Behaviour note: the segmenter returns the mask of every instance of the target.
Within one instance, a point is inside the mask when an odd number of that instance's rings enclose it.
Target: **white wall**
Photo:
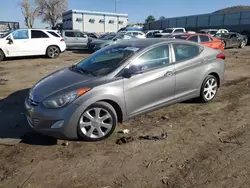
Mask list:
[[[76,13],[78,14],[71,14],[65,15],[63,16],[63,20],[72,19],[72,21],[67,21],[63,22],[63,28],[66,29],[71,29],[83,31],[88,32],[98,32],[96,33],[103,32],[116,32],[121,28],[126,27],[128,23],[128,18],[123,16],[121,17],[114,15],[115,16],[109,15],[95,14],[81,13],[83,14]],[[90,22],[91,18],[92,19],[96,20],[94,22]],[[114,23],[110,23],[110,19],[114,21]],[[104,19],[104,23],[99,21]],[[121,21],[124,23],[119,23],[119,21]]]

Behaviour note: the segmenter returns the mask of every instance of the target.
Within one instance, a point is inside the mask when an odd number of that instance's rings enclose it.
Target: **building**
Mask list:
[[[250,9],[237,9],[237,10],[233,7],[231,7],[232,11],[230,11],[228,7],[226,11],[217,11],[213,13],[207,14],[196,15],[186,16],[180,17],[168,18],[164,20],[157,20],[157,21],[144,24],[144,30],[153,30],[169,28],[176,27],[183,27],[187,29],[185,30],[190,30],[197,31],[201,29],[209,29],[207,28],[216,29],[228,29],[236,31],[242,33],[248,33],[250,30]]]
[[[70,10],[64,13],[63,14],[63,29],[68,29],[79,30],[83,32],[98,32],[96,33],[103,32],[116,32],[121,28],[126,27],[128,23],[128,15],[126,14],[115,13],[103,12],[88,11],[82,10]]]
[[[12,30],[19,29],[19,22],[14,22],[4,21],[0,21],[0,33],[9,32],[7,31]]]

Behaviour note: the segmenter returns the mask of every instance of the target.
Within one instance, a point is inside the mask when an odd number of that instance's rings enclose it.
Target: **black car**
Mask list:
[[[219,33],[214,36],[219,39],[223,42],[224,48],[236,47],[240,48],[244,48],[248,41],[248,39],[246,35],[242,35],[238,33],[234,32],[231,32],[227,33]]]

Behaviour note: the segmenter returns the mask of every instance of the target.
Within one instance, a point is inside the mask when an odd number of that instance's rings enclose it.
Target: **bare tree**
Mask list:
[[[39,15],[42,19],[43,22],[48,23],[51,27],[55,27],[57,23],[62,17],[62,13],[66,11],[68,7],[68,0],[36,0],[36,4],[39,10]]]
[[[22,13],[25,19],[25,24],[28,28],[32,28],[35,20],[38,16],[38,9],[28,0],[22,0],[19,4],[21,8]]]

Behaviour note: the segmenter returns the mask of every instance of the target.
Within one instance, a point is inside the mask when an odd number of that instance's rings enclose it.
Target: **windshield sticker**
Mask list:
[[[133,47],[127,47],[123,50],[127,50],[135,52],[139,50],[139,48]]]

